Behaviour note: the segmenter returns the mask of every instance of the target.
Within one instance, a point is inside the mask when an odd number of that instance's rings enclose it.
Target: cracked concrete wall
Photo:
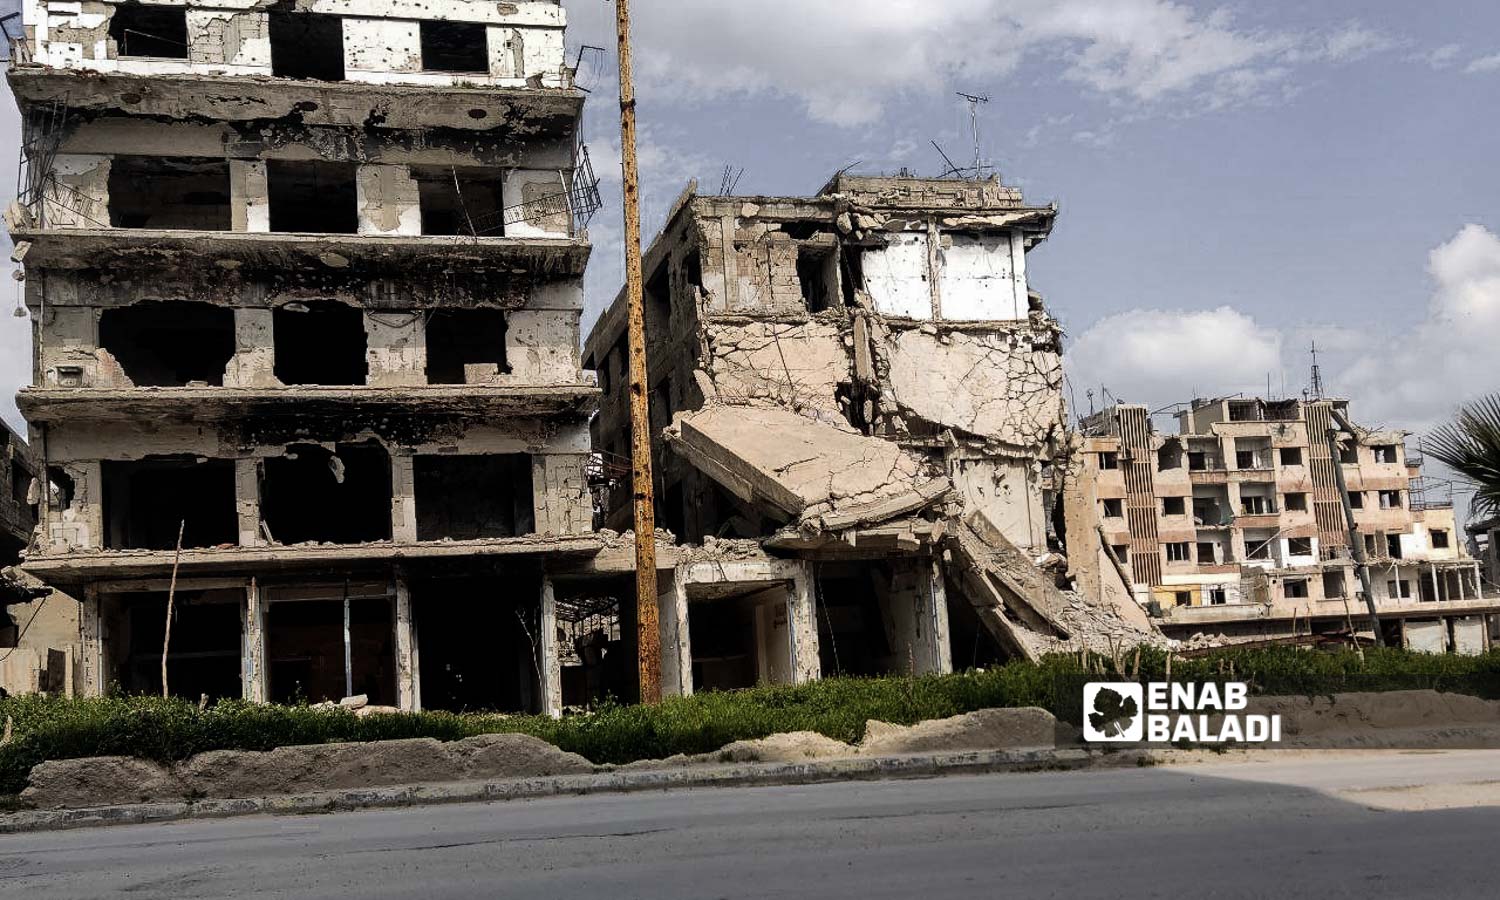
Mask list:
[[[1063,427],[1062,366],[1055,333],[1046,330],[982,331],[968,332],[946,327],[899,328],[876,326],[873,331],[878,365],[882,371],[882,403],[887,413],[918,420],[1030,454],[1036,453]]]
[[[839,389],[851,382],[849,351],[840,325],[820,322],[800,324],[752,321],[741,324],[715,324],[707,333],[709,348],[708,371],[720,399],[731,403],[770,402],[796,409],[815,409],[829,414],[836,421],[845,416],[838,401]]]
[[[1007,458],[961,451],[948,455],[948,473],[968,509],[979,510],[1012,542],[1022,547],[1043,548],[1047,543],[1047,519],[1042,490],[1041,463],[1029,458]]]

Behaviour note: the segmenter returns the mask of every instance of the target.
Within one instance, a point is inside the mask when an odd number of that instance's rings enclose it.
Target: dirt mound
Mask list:
[[[1313,740],[1337,734],[1426,731],[1435,733],[1472,726],[1500,727],[1500,701],[1488,701],[1468,695],[1427,690],[1375,693],[1349,693],[1317,697],[1260,697],[1252,699],[1250,712],[1282,715],[1284,737],[1290,740]]]
[[[740,741],[729,744],[716,753],[705,755],[723,762],[794,762],[806,760],[851,757],[858,753],[855,747],[814,732],[801,731],[772,735],[763,739]]]
[[[945,719],[927,721],[911,726],[901,726],[872,720],[868,722],[860,750],[861,755],[896,755],[933,752],[1045,747],[1057,746],[1058,724],[1054,716],[1043,708],[1023,708],[982,710]]]
[[[446,743],[427,738],[360,743],[290,746],[262,752],[224,750],[201,753],[171,768],[125,756],[47,761],[34,767],[22,800],[41,808],[70,808],[198,798],[231,799],[411,784],[591,773],[597,768],[582,757],[525,734],[492,734]]]

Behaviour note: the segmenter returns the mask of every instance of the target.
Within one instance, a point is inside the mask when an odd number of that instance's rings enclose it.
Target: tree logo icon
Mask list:
[[[1083,729],[1085,741],[1136,742],[1142,740],[1144,733],[1144,692],[1142,684],[1121,682],[1092,682],[1085,685],[1083,697],[1084,720]]]

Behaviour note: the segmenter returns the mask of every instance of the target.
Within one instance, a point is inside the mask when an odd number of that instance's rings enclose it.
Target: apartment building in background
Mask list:
[[[1407,454],[1405,431],[1339,429],[1333,410],[1349,418],[1348,401],[1334,399],[1292,400],[1235,397],[1195,401],[1177,410],[1175,432],[1158,432],[1146,407],[1116,404],[1081,421],[1077,457],[1066,500],[1070,562],[1085,581],[1137,597],[1167,634],[1178,638],[1205,631],[1239,639],[1280,639],[1322,635],[1364,628],[1365,605],[1351,552],[1335,466],[1342,472],[1369,567],[1374,597],[1385,635],[1391,642],[1424,649],[1477,652],[1491,645],[1500,605],[1459,533],[1451,501],[1428,496],[1418,457]],[[1337,430],[1337,456],[1331,452],[1326,437],[1330,428]]]
[[[598,587],[569,581],[601,552],[585,473],[596,384],[578,365],[583,272],[591,251],[584,227],[599,198],[577,131],[584,99],[563,54],[565,17],[558,0],[316,0],[253,4],[207,0],[137,3],[28,0],[7,76],[23,117],[21,194],[6,214],[34,330],[34,384],[19,395],[39,473],[39,524],[23,569],[55,588],[46,617],[61,616],[26,641],[67,653],[66,680],[82,693],[159,691],[168,589],[175,583],[168,682],[181,696],[315,701],[362,694],[382,707],[559,711],[564,701],[564,616],[587,616]]]

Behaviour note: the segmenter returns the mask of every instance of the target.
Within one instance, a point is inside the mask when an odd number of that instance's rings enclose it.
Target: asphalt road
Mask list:
[[[280,818],[263,817],[0,837],[0,897],[29,899],[128,895],[137,897],[578,898],[747,898],[1164,897],[1496,897],[1500,811],[1500,805],[1500,751],[1463,753],[1296,757],[1273,763],[946,778],[937,780],[599,796]]]

